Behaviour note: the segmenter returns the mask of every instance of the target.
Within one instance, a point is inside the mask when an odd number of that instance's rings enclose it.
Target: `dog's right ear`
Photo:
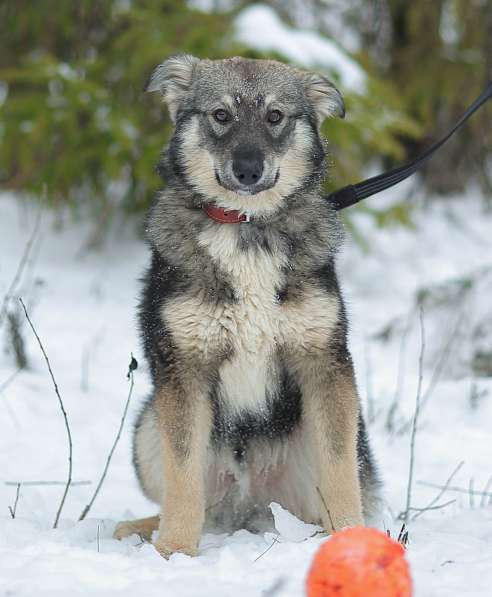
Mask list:
[[[159,91],[162,95],[168,107],[171,118],[174,122],[180,105],[190,87],[195,67],[199,63],[199,59],[193,56],[185,54],[180,54],[169,57],[161,64],[155,68],[144,90],[150,92]]]

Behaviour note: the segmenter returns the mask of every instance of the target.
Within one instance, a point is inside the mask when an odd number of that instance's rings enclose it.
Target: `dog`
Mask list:
[[[135,532],[147,540],[158,530],[154,546],[165,558],[176,552],[195,555],[203,527],[260,530],[271,525],[269,503],[277,502],[304,521],[321,524],[327,532],[364,523],[377,506],[380,481],[367,439],[347,343],[347,315],[337,279],[335,257],[343,237],[335,211],[322,196],[326,151],[319,129],[325,117],[344,116],[343,96],[327,78],[276,61],[247,59],[202,60],[186,54],[167,58],[152,74],[147,89],[161,93],[176,128],[157,168],[168,183],[150,210],[146,230],[152,261],[145,276],[139,316],[141,334],[154,388],[140,413],[134,429],[133,462],[143,493],[160,506],[160,516],[119,523],[114,536],[120,539]]]

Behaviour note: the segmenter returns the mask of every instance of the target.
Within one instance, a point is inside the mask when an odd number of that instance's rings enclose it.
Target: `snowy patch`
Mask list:
[[[366,87],[366,75],[362,67],[332,41],[315,32],[294,29],[284,24],[272,8],[259,4],[247,8],[241,12],[236,21],[236,37],[240,42],[263,51],[276,51],[301,66],[312,68],[320,68],[336,75],[343,92],[351,91],[363,94]]]
[[[322,531],[323,529],[316,525],[304,523],[289,512],[276,503],[271,503],[270,508],[274,517],[275,527],[281,537],[289,541],[298,542],[303,541],[313,536],[317,533]]]
[[[22,296],[48,352],[65,404],[74,437],[74,479],[93,483],[71,487],[59,529],[51,529],[63,485],[21,485],[15,520],[10,514],[16,495],[15,481],[64,481],[67,469],[67,448],[63,422],[42,355],[26,324],[22,326],[30,366],[5,384],[16,370],[12,353],[2,354],[0,370],[0,594],[21,597],[65,595],[91,597],[177,596],[182,597],[259,597],[278,587],[275,597],[301,597],[306,575],[314,553],[325,539],[277,505],[272,505],[277,533],[254,534],[243,530],[230,535],[205,533],[196,559],[177,554],[167,562],[135,536],[120,542],[111,539],[116,521],[152,515],[156,508],[140,494],[131,465],[131,424],[150,387],[136,332],[135,313],[140,276],[149,256],[143,243],[115,225],[103,249],[88,253],[81,250],[91,231],[87,225],[69,222],[57,233],[51,214],[45,213],[39,237],[16,294]],[[339,269],[351,321],[351,346],[365,413],[371,410],[374,420],[368,430],[385,485],[387,506],[374,523],[396,535],[402,523],[395,518],[404,507],[409,462],[409,432],[397,433],[414,413],[420,345],[417,319],[412,321],[401,360],[401,330],[385,341],[373,337],[390,321],[409,313],[418,289],[462,278],[492,263],[492,217],[472,195],[416,207],[416,231],[399,228],[378,228],[364,212],[354,216],[357,229],[371,249],[366,253],[349,237],[341,253]],[[416,597],[489,596],[492,579],[492,483],[483,495],[491,473],[490,436],[492,417],[492,378],[478,377],[462,369],[459,380],[446,369],[439,377],[422,412],[418,431],[412,506],[427,507],[461,460],[465,462],[438,503],[454,502],[441,509],[429,511],[410,521],[408,555],[416,585]],[[0,301],[12,280],[35,221],[35,206],[4,194],[0,198]],[[117,431],[128,390],[126,375],[130,352],[139,360],[130,415],[105,482],[87,521],[76,522],[94,489]],[[429,309],[425,314],[427,341],[424,389],[431,383],[441,341],[447,337],[453,322],[442,320],[439,310]],[[490,294],[481,284],[467,313],[476,323],[490,311]],[[404,364],[395,417],[395,433],[386,431],[388,410],[395,398],[400,359]],[[397,189],[370,200],[371,207],[388,205],[388,197],[399,197]],[[2,350],[7,343],[3,326],[0,337]]]

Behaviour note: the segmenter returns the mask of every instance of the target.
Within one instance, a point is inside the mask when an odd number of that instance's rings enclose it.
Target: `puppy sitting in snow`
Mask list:
[[[182,55],[169,58],[153,72],[147,90],[161,92],[176,127],[159,166],[167,183],[149,214],[147,234],[151,255],[140,306],[140,329],[154,387],[136,422],[134,438],[134,464],[143,492],[160,506],[160,516],[118,524],[114,535],[119,539],[135,532],[148,539],[157,528],[156,549],[166,557],[177,551],[195,555],[204,523],[230,530],[241,528],[259,529],[269,518],[268,505],[274,500],[304,521],[320,523],[327,531],[362,524],[376,503],[378,482],[362,418],[347,341],[347,318],[335,270],[335,256],[342,237],[336,213],[322,196],[325,150],[319,127],[325,117],[345,115],[342,97],[333,84],[323,77],[278,62],[237,58],[213,61]]]

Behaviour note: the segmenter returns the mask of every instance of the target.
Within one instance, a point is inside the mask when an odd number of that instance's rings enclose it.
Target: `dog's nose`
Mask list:
[[[233,173],[238,182],[244,185],[253,185],[259,181],[263,172],[264,157],[262,152],[256,148],[248,146],[240,146],[234,150],[232,167]]]

